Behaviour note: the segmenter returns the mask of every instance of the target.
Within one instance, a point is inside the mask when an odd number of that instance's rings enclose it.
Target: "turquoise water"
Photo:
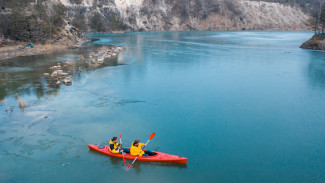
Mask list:
[[[240,31],[238,32],[152,32],[117,34],[93,34],[88,37],[99,39],[92,45],[119,45],[127,48],[125,54],[117,59],[117,64],[88,70],[84,69],[82,73],[74,76],[72,86],[48,87],[41,75],[50,66],[59,61],[71,60],[76,61],[80,54],[86,54],[88,50],[66,52],[40,56],[15,58],[0,66],[0,100],[4,100],[0,106],[0,182],[124,182],[128,181],[139,182],[325,182],[325,52],[298,49],[300,44],[312,36],[313,32],[288,32]],[[130,171],[125,171],[121,160],[101,155],[88,150],[87,144],[108,144],[107,139],[122,133],[124,144],[130,144],[136,137],[145,142],[153,131],[156,135],[147,148],[189,158],[187,165],[162,164],[137,162]],[[17,92],[29,105],[24,111],[20,110],[15,96]],[[14,105],[11,113],[5,111],[9,105]]]

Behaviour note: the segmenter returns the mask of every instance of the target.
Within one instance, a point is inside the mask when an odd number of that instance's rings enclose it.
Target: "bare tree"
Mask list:
[[[317,0],[316,3],[317,6],[316,7],[315,14],[314,12],[315,20],[315,34],[317,34],[321,33],[320,28],[319,30],[321,19],[322,9],[324,2],[324,0]]]

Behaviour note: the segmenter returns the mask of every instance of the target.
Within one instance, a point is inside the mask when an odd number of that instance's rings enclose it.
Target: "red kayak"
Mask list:
[[[187,162],[187,158],[182,157],[168,154],[159,152],[152,151],[158,154],[154,156],[143,157],[145,156],[139,157],[136,159],[139,161],[154,162],[173,163],[186,164]],[[90,145],[88,144],[89,149],[92,150],[102,153],[106,155],[119,158],[123,158],[122,154],[114,154],[110,152],[109,147],[110,146],[103,146],[100,148],[99,149],[99,145]],[[134,160],[135,156],[133,156],[128,153],[124,155],[124,157],[125,159]]]

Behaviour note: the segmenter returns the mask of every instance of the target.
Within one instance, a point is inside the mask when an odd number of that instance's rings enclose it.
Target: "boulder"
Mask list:
[[[57,71],[54,71],[51,75],[51,77],[55,77],[58,76]]]
[[[49,68],[50,70],[54,70],[58,68],[57,66],[53,66]]]
[[[91,62],[91,64],[96,64],[96,60],[94,59],[92,59]]]
[[[57,74],[58,75],[62,75],[63,73],[63,71],[61,70],[56,70]]]
[[[66,84],[72,83],[72,79],[70,77],[66,77],[66,79],[65,77],[63,81],[65,85]]]
[[[68,61],[64,63],[64,66],[69,67],[71,67],[75,64],[71,61]]]

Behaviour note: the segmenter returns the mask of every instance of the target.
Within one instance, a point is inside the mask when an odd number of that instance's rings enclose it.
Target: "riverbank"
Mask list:
[[[316,50],[325,50],[325,34],[317,34],[313,36],[311,37],[313,38],[311,38],[307,41],[303,43],[300,47],[300,48]]]
[[[69,36],[59,36],[55,39],[53,39],[46,41],[48,42],[44,44],[36,43],[37,44],[26,42],[19,42],[10,40],[6,40],[0,39],[0,60],[1,60],[22,56],[27,56],[44,54],[56,51],[67,49],[73,49],[82,47],[83,44],[89,40],[86,37],[82,36],[83,37]],[[32,44],[33,46],[31,47],[28,45]]]
[[[67,46],[61,45],[55,45],[47,44],[43,45],[39,44],[33,45],[34,46],[33,48],[27,47],[28,43],[20,43],[17,45],[11,46],[7,46],[0,48],[0,60],[12,58],[22,56],[38,55],[47,53],[55,51],[62,50],[67,48]]]

